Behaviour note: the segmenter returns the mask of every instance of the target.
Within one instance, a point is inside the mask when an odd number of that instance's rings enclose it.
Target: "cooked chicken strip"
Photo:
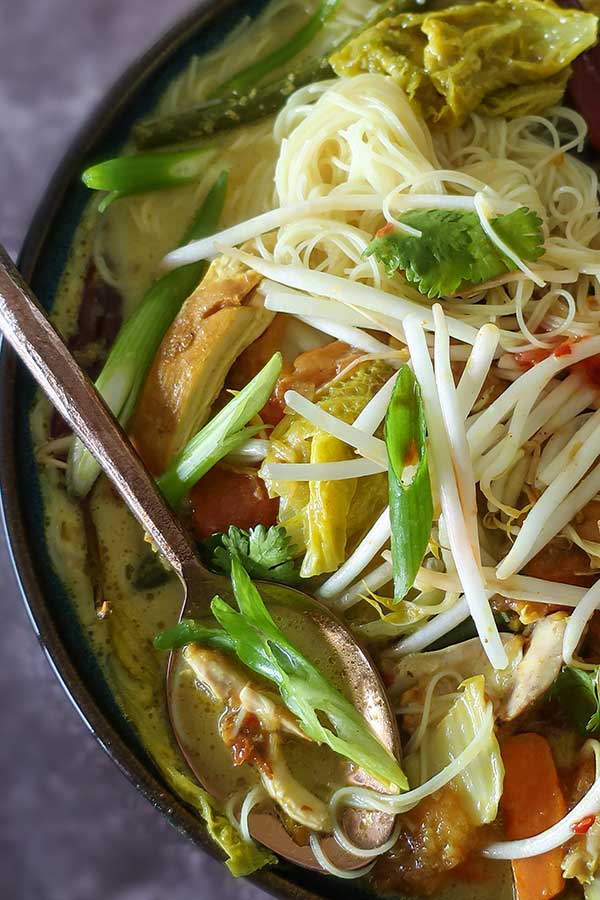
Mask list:
[[[243,731],[243,738],[246,748],[245,758],[255,766],[267,793],[292,820],[313,830],[326,832],[332,828],[327,805],[296,780],[290,772],[281,748],[281,736],[283,732],[308,741],[293,716],[283,704],[263,693],[247,680],[242,672],[221,653],[193,644],[184,649],[183,656],[194,672],[198,681],[208,688],[215,699],[227,705],[230,713],[220,721],[221,736],[226,743],[235,746],[238,734]],[[246,747],[254,741],[256,745],[249,753]]]
[[[141,456],[154,474],[161,474],[187,442],[208,418],[212,406],[222,388],[229,369],[237,358],[268,326],[275,314],[265,309],[262,296],[255,291],[261,277],[242,264],[225,257],[219,257],[210,266],[204,279],[186,301],[164,337],[147,377],[133,418],[132,435]]]
[[[510,721],[520,715],[550,687],[559,674],[562,664],[562,644],[567,621],[566,615],[558,614],[540,620],[534,625],[530,642],[523,659],[513,672],[509,685],[509,689],[503,700],[498,717],[502,721]]]

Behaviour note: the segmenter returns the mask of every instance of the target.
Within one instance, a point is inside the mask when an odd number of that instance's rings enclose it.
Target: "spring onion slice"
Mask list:
[[[198,179],[204,173],[208,160],[215,154],[215,148],[210,146],[175,152],[126,155],[107,160],[89,167],[82,174],[82,180],[87,187],[93,190],[107,192],[99,204],[100,211],[104,212],[113,201],[123,197],[181,186]],[[187,240],[196,240],[204,236],[206,232],[199,234],[188,235]]]
[[[235,644],[235,650],[240,661],[254,671],[276,684],[286,706],[297,718],[301,728],[308,737],[327,746],[336,753],[348,759],[385,784],[403,790],[407,789],[408,782],[397,761],[373,733],[353,704],[330,683],[313,664],[309,662],[287,638],[271,617],[260,595],[238,558],[234,556],[232,560],[232,583],[239,612],[219,597],[213,599],[211,607],[214,616]],[[322,716],[326,717],[328,723],[323,725]]]
[[[168,503],[175,508],[200,477],[201,477],[221,459],[244,444],[254,434],[263,429],[261,425],[244,428],[260,411],[270,397],[282,367],[282,356],[278,351],[254,378],[211,420],[190,440],[168,469],[158,480],[158,485]]]
[[[332,818],[336,821],[339,815],[338,810],[346,806],[366,810],[380,811],[392,814],[402,814],[412,809],[423,799],[441,789],[467,768],[485,747],[486,738],[493,726],[494,718],[492,705],[488,702],[485,715],[472,739],[451,762],[425,782],[401,795],[384,795],[369,788],[345,787],[338,789],[332,797],[330,803]]]
[[[121,328],[102,370],[95,383],[96,388],[122,427],[126,427],[134,408],[148,371],[164,334],[177,314],[182,304],[204,275],[208,264],[201,261],[169,273],[158,279],[145,295],[137,309]],[[80,497],[85,496],[92,487],[100,471],[100,466],[78,438],[72,444],[68,460],[67,483],[71,492]],[[217,225],[225,200],[228,175],[224,171],[218,177],[203,203],[186,236],[192,238],[210,233]]]
[[[394,597],[396,602],[402,600],[411,588],[428,546],[433,518],[433,507],[431,486],[427,462],[426,432],[425,415],[419,386],[409,366],[405,365],[400,369],[385,419],[385,438],[389,464],[389,489],[392,557],[394,574]]]
[[[212,95],[219,96],[231,93],[237,95],[245,94],[266,76],[290,60],[308,46],[329,19],[337,10],[341,0],[322,0],[310,19],[284,43],[271,53],[240,71],[214,91]]]

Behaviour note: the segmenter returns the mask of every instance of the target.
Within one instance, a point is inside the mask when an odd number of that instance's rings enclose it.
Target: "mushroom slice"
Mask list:
[[[248,761],[256,768],[266,792],[290,819],[310,829],[321,831],[331,831],[331,821],[327,805],[301,784],[290,772],[282,748],[282,735],[286,733],[302,740],[309,740],[297,723],[296,719],[285,706],[261,691],[246,679],[243,672],[220,652],[192,644],[183,649],[183,657],[192,669],[198,681],[209,690],[215,699],[225,705],[227,711],[221,718],[219,725],[221,736],[225,743],[233,748],[235,764]]]
[[[245,265],[222,255],[211,264],[203,280],[185,302],[164,337],[146,379],[133,419],[132,434],[141,456],[154,474],[161,474],[194,434],[208,419],[212,406],[222,388],[229,370],[236,359],[269,325],[275,314],[264,308],[264,299],[255,289],[261,277]]]
[[[562,648],[567,619],[563,614],[557,614],[537,621],[533,628],[529,645],[522,660],[513,672],[508,690],[503,700],[498,716],[500,721],[510,721],[520,715],[551,686],[559,674],[562,664]]]

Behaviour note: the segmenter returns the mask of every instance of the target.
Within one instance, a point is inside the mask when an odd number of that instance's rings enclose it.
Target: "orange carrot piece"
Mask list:
[[[567,811],[551,749],[546,739],[536,733],[525,733],[508,738],[502,745],[501,750],[505,769],[504,786],[500,806],[504,819],[506,839],[517,840],[533,836],[550,827],[562,818]],[[512,865],[516,900],[549,900],[565,889],[561,866],[564,850],[558,848],[539,856],[513,861]]]

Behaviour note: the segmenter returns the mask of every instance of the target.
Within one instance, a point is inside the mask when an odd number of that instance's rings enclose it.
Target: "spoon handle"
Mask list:
[[[170,565],[185,583],[192,576],[210,576],[201,566],[189,539],[174,515],[164,501],[153,479],[118,423],[89,379],[79,366],[17,270],[4,248],[0,245],[0,329],[52,403],[93,456],[113,483],[127,505]]]

